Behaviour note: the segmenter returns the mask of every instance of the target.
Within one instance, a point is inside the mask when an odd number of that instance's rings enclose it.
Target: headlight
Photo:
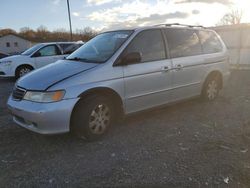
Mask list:
[[[27,91],[24,97],[25,100],[27,100],[35,102],[45,103],[56,102],[62,100],[65,94],[65,91],[62,90],[62,91],[45,92],[39,92],[31,91]]]
[[[6,66],[11,64],[13,62],[11,61],[1,61],[0,64],[6,65]]]

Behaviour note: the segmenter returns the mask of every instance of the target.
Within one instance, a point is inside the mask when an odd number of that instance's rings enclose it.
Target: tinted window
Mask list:
[[[74,52],[75,50],[82,46],[82,44],[76,44],[70,43],[66,43],[64,44],[60,44],[60,45],[62,49],[64,54],[70,54]]]
[[[48,45],[50,46],[47,46],[39,50],[40,54],[40,56],[50,56],[59,55],[59,51],[57,47],[58,46],[52,45]]]
[[[199,31],[199,34],[203,50],[203,51],[205,54],[221,52],[223,48],[221,43],[217,36],[212,32],[210,31]]]
[[[165,32],[167,36],[168,44],[170,52],[172,58],[176,58],[181,57],[198,55],[202,54],[202,51],[199,39],[195,31],[190,29],[166,29]]]
[[[152,61],[161,60],[166,58],[165,48],[163,39],[162,34],[160,30],[147,30],[149,31],[144,31],[140,33],[134,38],[125,51],[124,56],[127,54],[134,52],[138,52],[140,53],[142,58],[142,62],[147,62]]]

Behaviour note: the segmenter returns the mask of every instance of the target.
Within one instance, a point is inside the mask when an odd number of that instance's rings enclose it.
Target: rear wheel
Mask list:
[[[15,76],[16,78],[17,79],[32,71],[34,69],[32,67],[28,66],[20,66],[22,67],[17,68]]]
[[[114,109],[112,103],[105,97],[99,96],[95,96],[91,97],[91,96],[84,99],[78,103],[73,113],[72,120],[71,130],[79,137],[84,138],[90,141],[96,140],[106,134],[112,123],[114,118]]]
[[[218,97],[220,89],[220,81],[218,77],[214,76],[214,77],[209,78],[205,83],[202,94],[203,98],[208,101],[212,101],[216,99]]]

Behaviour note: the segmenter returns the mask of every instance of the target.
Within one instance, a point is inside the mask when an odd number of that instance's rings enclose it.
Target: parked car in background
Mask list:
[[[10,55],[3,52],[0,52],[0,59],[4,58],[9,56]]]
[[[200,96],[209,101],[215,100],[220,91],[226,83],[230,75],[229,66],[229,58],[226,46],[216,32],[203,28],[190,26],[186,27],[171,25],[156,26],[137,28],[133,30],[120,30],[102,33],[95,37],[65,59],[33,72],[18,80],[13,92],[8,101],[8,107],[13,115],[14,121],[21,126],[38,133],[45,134],[53,134],[74,131],[78,136],[93,140],[105,134],[114,120],[124,114],[129,114],[194,97]]]
[[[54,43],[41,43],[34,46],[19,55],[16,55],[4,58],[0,60],[0,77],[14,77],[19,78],[33,70],[34,70],[55,62],[66,57],[77,49],[84,44],[82,43],[84,42],[58,42]]]

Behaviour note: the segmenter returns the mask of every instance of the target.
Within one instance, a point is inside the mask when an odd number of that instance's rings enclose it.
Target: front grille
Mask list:
[[[15,100],[22,100],[26,92],[26,90],[18,87],[15,87],[12,94],[12,98]]]

